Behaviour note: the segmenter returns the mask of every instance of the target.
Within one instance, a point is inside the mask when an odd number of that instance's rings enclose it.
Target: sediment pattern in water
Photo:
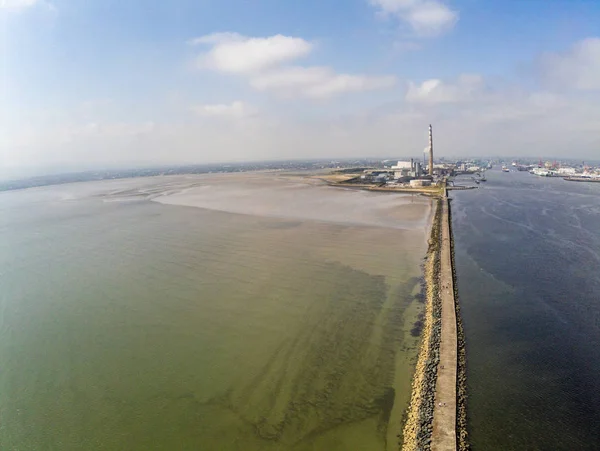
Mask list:
[[[394,401],[394,390],[392,386],[395,338],[402,315],[401,305],[397,303],[384,327],[381,342],[389,345],[378,347],[376,354],[371,344],[372,328],[386,300],[387,288],[383,277],[372,276],[338,264],[331,264],[329,268],[322,268],[330,274],[340,273],[340,280],[352,280],[353,284],[339,284],[321,298],[304,319],[309,327],[302,328],[281,343],[265,364],[249,381],[220,399],[214,400],[213,404],[229,410],[251,425],[260,438],[292,446],[302,441],[306,441],[340,425],[375,417],[379,424],[378,428],[383,435],[387,428],[387,420]],[[410,291],[400,296],[410,296]]]

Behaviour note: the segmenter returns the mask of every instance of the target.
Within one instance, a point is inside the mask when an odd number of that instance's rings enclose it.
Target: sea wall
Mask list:
[[[468,438],[467,423],[467,395],[466,372],[466,347],[465,338],[462,320],[460,312],[460,305],[455,260],[455,251],[453,234],[452,229],[452,216],[451,201],[448,199],[448,220],[450,231],[450,243],[454,294],[457,328],[457,349],[458,353],[457,370],[457,422],[456,426],[457,440],[457,447],[458,451],[466,451],[470,449]]]
[[[464,334],[460,311],[457,280],[454,262],[454,243],[452,231],[450,199],[445,198],[436,200],[436,211],[434,216],[426,261],[424,268],[426,288],[426,300],[422,338],[413,380],[411,401],[406,416],[402,437],[401,449],[407,451],[428,451],[433,449],[455,449],[459,451],[465,451],[470,449],[468,441],[467,426],[466,352]],[[445,302],[450,302],[450,313],[453,305],[455,313],[449,315],[452,321],[456,321],[456,330],[445,336],[445,340],[456,340],[456,350],[447,355],[454,356],[450,359],[456,366],[456,393],[450,388],[450,395],[456,399],[456,424],[454,429],[454,417],[448,417],[442,421],[450,420],[451,431],[450,444],[444,439],[443,448],[438,435],[433,436],[434,413],[438,408],[440,412],[446,408],[446,402],[439,404],[443,407],[436,408],[436,388],[438,380],[442,324],[442,307],[442,301],[441,288],[442,271],[452,271],[450,275],[445,272],[446,285],[450,276],[452,277],[453,293]],[[444,214],[447,214],[448,233],[447,244],[443,243]],[[444,251],[446,261],[450,262],[452,268],[442,267],[442,246],[447,246]],[[450,368],[446,360],[446,371]],[[452,378],[450,386],[455,385]],[[454,447],[454,434],[456,442]]]
[[[442,199],[438,198],[429,241],[429,247],[424,268],[426,287],[426,299],[424,321],[421,344],[413,380],[411,401],[408,408],[403,433],[403,441],[400,445],[403,451],[431,450],[432,428],[438,365],[441,325],[441,306],[439,286],[442,214]]]

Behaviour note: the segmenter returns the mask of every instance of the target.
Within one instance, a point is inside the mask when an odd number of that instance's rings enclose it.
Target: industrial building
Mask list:
[[[360,177],[361,182],[383,184],[387,183],[400,184],[404,184],[413,187],[431,186],[434,181],[434,174],[438,176],[443,176],[452,170],[443,165],[434,165],[433,160],[433,140],[432,125],[429,125],[428,146],[425,150],[428,152],[429,160],[428,162],[413,158],[409,160],[399,160],[396,165],[390,166],[383,170],[365,170]]]
[[[399,179],[399,178],[408,177],[415,178],[423,176],[423,171],[421,163],[412,159],[409,161],[398,161],[397,165],[391,168],[394,172],[394,178]]]

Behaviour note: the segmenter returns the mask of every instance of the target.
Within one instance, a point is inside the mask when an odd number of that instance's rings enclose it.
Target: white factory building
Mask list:
[[[392,168],[390,169],[397,170],[408,169],[412,169],[413,163],[413,161],[398,161],[396,166],[392,166]]]
[[[419,177],[423,174],[423,170],[420,161],[413,159],[409,161],[398,161],[397,165],[390,167],[394,172],[394,178],[398,179],[404,177],[408,176],[413,177]]]

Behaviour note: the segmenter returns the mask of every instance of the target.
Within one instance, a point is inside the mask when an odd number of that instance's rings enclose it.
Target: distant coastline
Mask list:
[[[133,178],[178,175],[211,174],[219,174],[266,171],[315,171],[338,168],[342,162],[329,160],[290,160],[286,161],[259,161],[255,162],[196,164],[158,166],[149,167],[71,171],[58,173],[54,172],[42,175],[21,176],[9,177],[5,175],[0,180],[0,192],[5,191],[81,182]],[[378,160],[367,159],[363,160],[353,160],[347,163],[366,165],[378,164]]]

